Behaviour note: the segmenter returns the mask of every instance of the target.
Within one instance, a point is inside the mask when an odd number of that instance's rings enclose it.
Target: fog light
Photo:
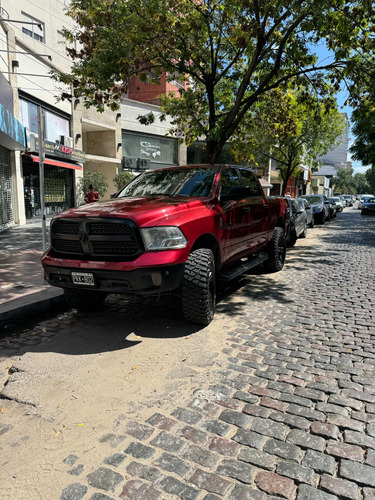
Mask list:
[[[152,273],[151,275],[152,281],[154,286],[160,286],[162,283],[162,278],[161,274],[157,273]]]

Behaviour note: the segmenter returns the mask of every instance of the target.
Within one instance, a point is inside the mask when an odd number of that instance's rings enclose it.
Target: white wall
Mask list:
[[[137,132],[165,136],[172,125],[171,120],[167,115],[165,122],[160,120],[161,111],[159,106],[132,100],[124,99],[121,105],[121,128],[125,130],[135,131]],[[145,115],[151,112],[153,112],[155,119],[154,123],[150,125],[143,125],[136,119],[140,115]]]

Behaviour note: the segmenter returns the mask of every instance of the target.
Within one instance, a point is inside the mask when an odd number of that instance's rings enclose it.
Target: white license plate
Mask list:
[[[93,286],[95,285],[93,273],[77,272],[72,272],[71,275],[73,284],[84,285],[89,286]]]

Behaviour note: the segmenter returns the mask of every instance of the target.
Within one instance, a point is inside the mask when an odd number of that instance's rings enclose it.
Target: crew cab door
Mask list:
[[[269,228],[270,224],[269,219],[269,205],[265,202],[265,198],[261,187],[255,175],[251,170],[244,168],[239,168],[239,172],[241,177],[241,183],[245,186],[249,187],[249,196],[246,201],[246,209],[248,213],[248,247],[255,248],[265,243],[268,239]]]
[[[237,168],[233,167],[223,167],[221,171],[220,182],[220,191],[219,196],[221,208],[221,216],[223,227],[223,248],[224,260],[228,260],[237,256],[243,255],[248,252],[248,248],[250,217],[249,204],[246,198],[240,199],[230,199],[230,193],[232,188],[241,188],[241,180]]]

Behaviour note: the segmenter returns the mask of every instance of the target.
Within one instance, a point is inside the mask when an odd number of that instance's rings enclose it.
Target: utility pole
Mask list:
[[[44,168],[44,117],[42,107],[38,105],[38,133],[39,155],[39,165],[40,187],[40,198],[42,221],[42,238],[43,252],[45,252],[47,248],[47,237],[46,224],[45,201],[45,191]]]

